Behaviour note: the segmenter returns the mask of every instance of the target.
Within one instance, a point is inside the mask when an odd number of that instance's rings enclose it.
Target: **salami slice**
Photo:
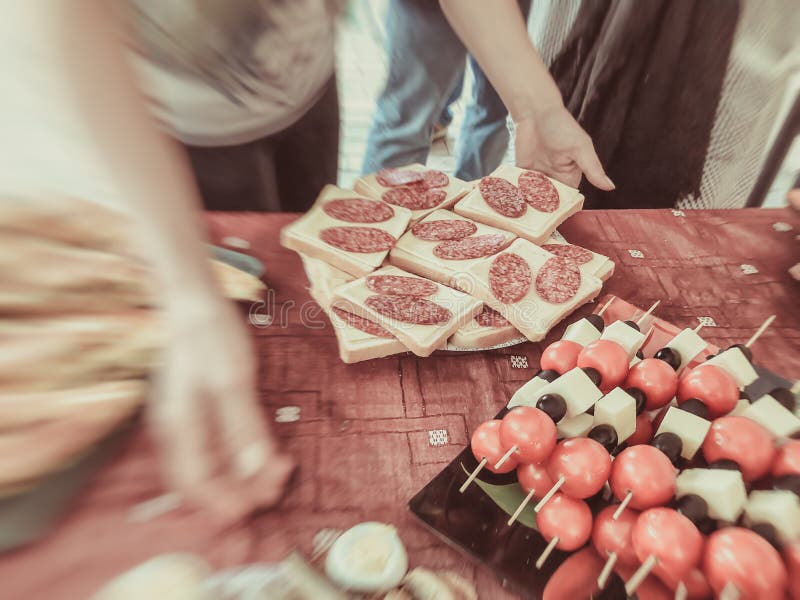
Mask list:
[[[500,251],[507,245],[509,240],[502,234],[485,234],[483,235],[473,236],[458,240],[442,242],[433,248],[433,253],[436,257],[447,260],[462,260],[473,259],[492,255]]]
[[[393,188],[384,192],[380,198],[386,203],[407,208],[411,210],[425,210],[433,208],[442,203],[446,198],[446,191],[441,189],[432,189],[428,190],[424,184],[422,185],[411,185]]]
[[[367,288],[376,293],[386,295],[402,295],[422,297],[433,295],[437,292],[437,285],[433,282],[428,280],[415,277],[392,275],[371,275],[366,278],[366,284]]]
[[[474,234],[477,230],[477,226],[472,222],[460,219],[442,219],[440,220],[416,223],[411,229],[412,234],[419,239],[426,241],[435,241],[460,240]]]
[[[429,170],[424,172],[423,179],[428,188],[446,187],[449,183],[449,177],[444,172],[437,170]]]
[[[384,222],[390,219],[394,216],[393,208],[385,203],[373,200],[358,198],[338,198],[330,201],[324,204],[322,208],[325,213],[332,218],[343,221],[354,223],[375,223]]]
[[[559,194],[551,180],[542,173],[535,171],[525,171],[519,176],[518,183],[522,196],[527,204],[540,212],[551,213],[557,210],[560,204]]]
[[[396,242],[395,238],[383,230],[371,227],[355,227],[344,226],[327,228],[320,231],[320,239],[327,244],[345,251],[357,253],[365,253],[382,252],[390,250]]]
[[[498,213],[509,218],[517,218],[521,216],[526,212],[527,206],[519,189],[511,183],[504,179],[496,177],[485,177],[480,180],[479,190],[483,198],[490,207]]]
[[[584,248],[570,244],[545,244],[540,247],[552,254],[572,261],[579,265],[589,263],[593,258],[592,252]]]
[[[482,312],[475,317],[475,321],[482,327],[495,328],[501,328],[510,325],[509,321],[499,313],[493,309],[487,306],[484,306]]]
[[[371,320],[354,314],[339,308],[333,307],[332,311],[349,325],[365,333],[378,337],[390,339],[396,337],[377,323]]]
[[[580,287],[581,275],[579,268],[575,262],[559,257],[555,257],[547,260],[538,272],[535,283],[536,291],[542,299],[550,303],[557,304],[565,303],[576,295]]]
[[[524,298],[530,289],[532,278],[530,267],[524,259],[515,253],[503,253],[496,257],[491,264],[489,272],[489,285],[494,296],[501,302],[505,304],[510,304],[518,302]]]
[[[390,168],[380,170],[376,174],[376,180],[379,185],[386,187],[404,186],[410,183],[423,181],[425,178],[425,172],[421,171],[416,171],[408,169]]]
[[[368,297],[365,301],[365,305],[380,314],[399,321],[419,325],[436,325],[446,323],[453,317],[450,310],[424,298],[409,296],[376,295]]]

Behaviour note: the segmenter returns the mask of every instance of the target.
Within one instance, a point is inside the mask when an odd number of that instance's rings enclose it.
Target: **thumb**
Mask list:
[[[584,144],[577,149],[575,157],[575,161],[578,166],[590,183],[601,190],[610,191],[615,189],[615,185],[605,172],[603,167],[593,147],[591,140],[587,139]]]

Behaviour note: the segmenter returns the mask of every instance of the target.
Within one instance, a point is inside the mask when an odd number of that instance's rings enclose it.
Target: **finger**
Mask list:
[[[591,184],[602,190],[609,191],[616,189],[613,181],[607,176],[590,140],[587,138],[583,144],[576,149],[575,156],[575,162]]]

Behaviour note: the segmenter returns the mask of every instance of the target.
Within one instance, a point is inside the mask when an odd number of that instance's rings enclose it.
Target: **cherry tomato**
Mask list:
[[[646,358],[634,365],[629,371],[624,387],[632,387],[640,389],[646,396],[646,410],[653,410],[666,405],[675,397],[678,387],[678,378],[676,372],[665,361],[653,358]]]
[[[658,561],[652,572],[665,582],[681,582],[699,564],[702,554],[703,536],[690,520],[673,509],[659,507],[647,510],[639,516],[632,532],[632,542],[638,558],[642,562],[654,555]]]
[[[537,527],[544,538],[549,541],[556,537],[560,538],[556,546],[559,550],[572,551],[581,547],[589,540],[592,530],[592,517],[591,512],[587,504],[581,500],[577,500],[557,492],[542,508],[537,516]]]
[[[601,376],[600,390],[609,391],[623,382],[628,372],[629,362],[627,351],[614,341],[600,339],[593,342],[584,347],[577,358],[577,366],[581,368],[591,367],[597,370]]]
[[[780,555],[771,544],[751,530],[738,527],[729,527],[714,532],[708,538],[703,558],[703,569],[711,586],[719,595],[729,581],[738,589],[740,600],[774,600],[783,599],[788,585],[788,574]]]
[[[771,434],[762,426],[751,419],[741,416],[727,416],[714,420],[702,446],[703,455],[709,464],[722,459],[728,459],[734,461],[739,467],[745,482],[755,481],[766,475],[769,471],[776,454]]]
[[[723,416],[734,409],[739,399],[739,390],[734,379],[725,371],[713,365],[703,364],[686,371],[679,381],[677,396],[679,405],[691,398],[697,398],[707,406],[711,419]]]
[[[613,463],[610,478],[610,483],[612,491],[619,501],[623,500],[629,491],[633,494],[629,506],[638,510],[642,510],[666,504],[673,498],[676,488],[676,470],[665,454],[656,448],[648,445],[638,445],[624,449],[615,459]]]
[[[560,491],[574,498],[588,498],[600,491],[607,480],[611,470],[611,458],[607,450],[599,443],[591,439],[582,437],[564,440],[556,446],[547,464],[547,471],[554,483],[563,476],[565,480]]]
[[[541,410],[533,407],[521,406],[513,409],[504,416],[501,423],[499,435],[501,444],[507,451],[514,446],[518,447],[518,451],[514,455],[519,461],[537,464],[546,460],[551,454],[556,443],[556,427],[551,418]]]
[[[576,367],[578,356],[584,347],[576,342],[567,340],[560,340],[549,345],[542,354],[540,361],[540,368],[544,370],[553,370],[557,372],[561,375]]]
[[[475,429],[471,438],[471,449],[476,460],[481,461],[486,457],[487,461],[485,468],[496,473],[507,473],[515,469],[518,463],[517,459],[513,454],[499,469],[495,469],[494,466],[506,452],[501,444],[499,435],[501,423],[500,420],[494,419],[483,423]]]
[[[605,559],[609,553],[617,553],[617,564],[629,566],[635,566],[639,562],[631,542],[631,533],[638,517],[639,512],[625,508],[616,521],[612,518],[618,507],[614,504],[603,509],[595,518],[592,535],[592,543],[599,554]]]
[[[793,542],[783,548],[783,556],[784,562],[788,571],[790,596],[794,600],[800,599],[800,542]]]
[[[647,444],[652,440],[654,429],[649,417],[646,413],[638,414],[636,421],[636,429],[633,435],[626,440],[626,443],[629,447],[642,444]]]
[[[772,466],[772,477],[780,477],[786,475],[800,475],[800,440],[794,440],[785,444],[778,449]]]
[[[534,498],[542,498],[553,486],[554,482],[549,476],[544,465],[538,464],[522,464],[517,467],[517,477],[520,485],[527,493],[534,491]]]
[[[701,569],[695,568],[690,571],[682,580],[687,592],[687,598],[691,600],[711,600],[714,596],[713,591],[705,575]],[[675,590],[682,581],[665,581],[665,584],[672,589]]]

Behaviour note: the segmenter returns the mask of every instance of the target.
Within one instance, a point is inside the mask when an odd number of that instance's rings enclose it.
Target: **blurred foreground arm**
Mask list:
[[[118,4],[101,0],[35,0],[46,3],[56,28],[55,39],[63,65],[59,65],[74,96],[83,126],[89,134],[128,211],[138,220],[139,244],[155,266],[163,295],[168,341],[166,365],[157,382],[157,396],[151,408],[152,425],[164,451],[165,472],[170,484],[195,502],[213,507],[226,518],[237,518],[257,506],[270,505],[279,498],[292,467],[291,461],[279,455],[260,413],[255,394],[253,353],[246,332],[229,303],[219,296],[206,259],[199,198],[187,161],[179,147],[157,129],[128,61],[124,28],[111,8]]]
[[[516,125],[516,162],[519,167],[539,170],[573,187],[578,187],[582,172],[592,184],[601,189],[610,190],[615,186],[605,173],[593,147],[591,139],[564,107],[561,95],[547,68],[530,40],[525,23],[516,0],[440,0],[442,8],[454,29],[476,59],[505,103]]]

